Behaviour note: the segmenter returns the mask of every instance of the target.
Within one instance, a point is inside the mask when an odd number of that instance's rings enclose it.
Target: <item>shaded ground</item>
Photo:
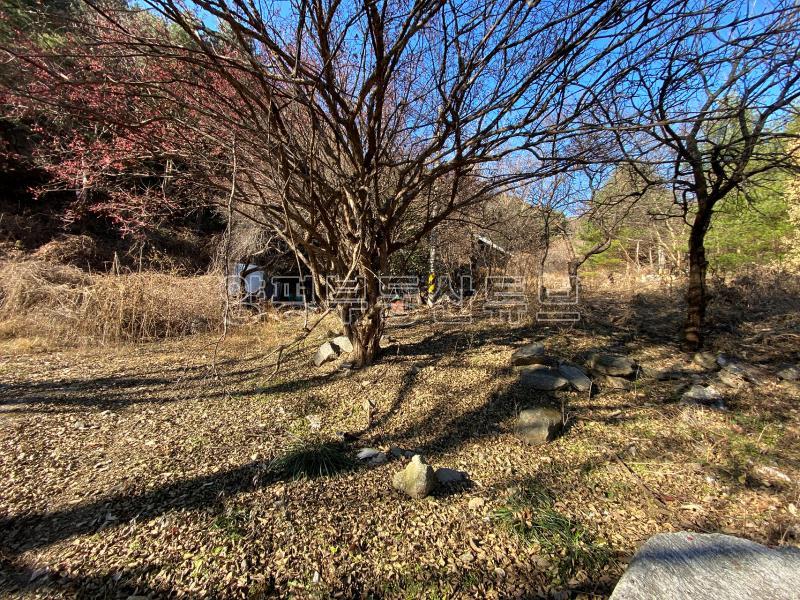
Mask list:
[[[231,334],[220,346],[216,369],[211,367],[215,338],[201,337],[137,346],[6,355],[0,364],[0,593],[5,597],[126,598],[130,595],[185,597],[538,597],[562,594],[607,595],[637,545],[656,532],[684,529],[733,533],[767,544],[797,543],[800,469],[798,386],[771,380],[730,395],[726,412],[676,402],[675,382],[641,378],[634,390],[589,395],[573,393],[549,399],[521,388],[507,365],[512,349],[529,340],[544,340],[551,354],[578,361],[597,349],[627,352],[646,369],[692,368],[671,340],[681,313],[664,292],[596,295],[584,301],[584,323],[575,328],[547,328],[533,322],[517,325],[481,322],[456,327],[424,323],[387,332],[395,340],[379,364],[353,373],[309,366],[314,349],[336,325],[321,326],[273,379],[269,350],[293,336],[302,321],[287,319]],[[322,436],[344,431],[361,435],[351,446],[402,447],[421,451],[432,465],[465,470],[471,481],[418,502],[402,498],[390,488],[392,475],[404,465],[401,459],[327,478],[283,481],[268,472],[267,465],[298,437],[309,434],[309,416],[319,416]],[[747,313],[715,331],[712,345],[762,365],[769,373],[800,356],[800,321],[796,309],[775,308],[770,314]],[[602,560],[563,569],[569,550],[523,539],[494,515],[509,495],[533,487],[552,497],[552,510],[588,539],[588,547],[603,547]],[[510,423],[518,409],[542,401],[565,402],[573,423],[564,437],[542,448],[527,447],[513,436]],[[754,465],[772,465],[791,477],[790,485],[764,487],[748,477]],[[376,424],[366,431],[365,397],[376,404]]]

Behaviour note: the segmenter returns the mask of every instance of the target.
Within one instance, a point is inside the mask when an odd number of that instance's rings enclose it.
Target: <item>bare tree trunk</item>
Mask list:
[[[570,294],[574,297],[578,288],[578,275],[580,267],[592,256],[604,252],[610,247],[612,240],[611,236],[607,231],[605,238],[580,256],[576,255],[575,250],[570,237],[564,230],[561,233],[567,242],[567,246],[570,257],[567,266],[570,290]]]
[[[567,266],[568,272],[569,283],[570,291],[570,297],[575,297],[578,285],[578,270],[582,263],[575,259],[569,261]]]
[[[354,326],[349,330],[353,332],[347,336],[351,338],[353,350],[350,356],[351,361],[354,367],[358,368],[372,364],[378,356],[380,349],[379,343],[383,327],[381,315],[379,313],[369,317],[365,316]]]
[[[365,288],[365,308],[359,313],[355,311],[350,315],[350,319],[344,318],[345,323],[344,327],[345,333],[351,342],[353,349],[349,357],[354,367],[358,368],[372,364],[379,354],[380,348],[380,339],[382,335],[384,326],[383,309],[380,303],[380,290],[378,277],[371,272],[364,276]],[[352,310],[348,308],[343,310]]]
[[[683,343],[686,349],[692,351],[699,350],[703,344],[703,335],[708,297],[706,282],[707,263],[704,244],[705,237],[710,224],[713,203],[701,200],[698,203],[698,210],[691,228],[689,239],[689,278],[686,296],[687,304],[687,316],[684,328]]]

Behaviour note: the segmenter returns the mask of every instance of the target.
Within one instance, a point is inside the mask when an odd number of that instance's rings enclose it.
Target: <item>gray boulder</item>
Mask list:
[[[779,371],[777,374],[780,379],[786,381],[795,381],[800,380],[800,368],[793,366],[789,366]]]
[[[737,361],[738,362],[727,362],[723,365],[723,369],[729,373],[743,378],[749,380],[746,367],[744,364]]]
[[[701,534],[688,532],[658,534],[652,537],[639,549],[611,595],[610,600],[754,600],[759,599],[784,600],[797,599],[800,588],[800,550],[795,548],[771,549],[748,540],[721,534]]]
[[[767,487],[782,487],[791,484],[792,480],[786,473],[774,467],[766,465],[757,465],[752,468],[748,474],[749,479],[760,485]]]
[[[724,355],[717,356],[718,363],[725,371],[738,376],[753,384],[764,384],[769,378],[763,370],[755,366]]]
[[[337,358],[339,352],[336,346],[335,346],[330,342],[326,342],[320,346],[314,357],[314,365],[318,367]]]
[[[692,362],[708,372],[719,368],[716,357],[712,352],[697,352],[692,357]]]
[[[466,473],[450,468],[442,467],[435,470],[435,477],[439,483],[445,485],[463,482],[466,480]]]
[[[337,347],[340,352],[349,353],[353,352],[353,347],[351,342],[347,336],[336,336],[330,343]]]
[[[363,448],[358,451],[356,456],[360,460],[369,460],[377,456],[382,453],[378,449],[367,447],[368,448]]]
[[[621,376],[627,376],[633,374],[636,366],[634,360],[622,355],[597,353],[592,355],[587,363],[587,365],[592,372],[600,375]]]
[[[560,410],[550,407],[538,407],[521,411],[518,416],[515,423],[515,435],[520,439],[528,443],[535,445],[540,445],[553,440],[561,431],[563,424],[563,418]]]
[[[659,381],[682,380],[691,377],[692,373],[685,371],[681,370],[666,369],[655,372],[655,378]]]
[[[607,390],[622,390],[629,389],[631,385],[630,381],[621,377],[606,375],[597,375],[595,378],[595,382],[599,387],[600,389]]]
[[[545,349],[543,344],[536,342],[521,347],[515,350],[511,356],[511,363],[515,366],[520,366],[536,364],[542,364],[548,359],[545,355]]]
[[[428,465],[420,455],[414,455],[406,467],[402,470],[396,473],[393,479],[393,487],[413,498],[420,499],[431,493],[435,487],[437,481],[433,469]]]
[[[367,463],[372,466],[378,466],[388,462],[388,455],[384,452],[380,452],[369,459]]]
[[[564,363],[559,366],[559,373],[566,378],[574,389],[580,392],[584,392],[590,390],[592,385],[591,379],[578,367]]]
[[[694,384],[682,395],[682,400],[685,402],[712,405],[721,405],[725,397],[715,388],[711,385],[705,386],[698,384]]]
[[[389,450],[389,454],[394,458],[409,458],[413,457],[414,453],[413,451],[401,448],[397,446],[392,446]]]
[[[561,375],[559,371],[550,367],[543,365],[530,365],[520,369],[520,383],[524,386],[531,388],[538,391],[553,391],[561,389],[569,385],[569,381]]]
[[[734,390],[738,390],[747,384],[746,380],[741,376],[724,369],[721,369],[716,375],[716,381],[725,386]]]

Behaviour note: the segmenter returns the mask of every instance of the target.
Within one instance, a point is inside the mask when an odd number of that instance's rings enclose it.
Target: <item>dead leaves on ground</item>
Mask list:
[[[791,543],[798,524],[798,414],[788,390],[774,384],[736,398],[729,413],[676,404],[671,400],[671,383],[645,380],[633,390],[589,396],[571,393],[566,399],[574,422],[565,436],[541,449],[525,446],[510,433],[510,422],[517,409],[536,399],[508,391],[515,380],[507,361],[514,346],[528,339],[544,339],[550,353],[572,360],[595,348],[621,348],[645,365],[663,368],[683,359],[670,344],[575,329],[561,330],[479,323],[454,331],[422,325],[391,332],[402,343],[373,367],[352,373],[338,371],[335,363],[316,370],[308,362],[321,333],[287,358],[277,376],[270,379],[269,349],[291,334],[291,324],[282,322],[233,334],[222,344],[216,371],[208,367],[214,340],[200,337],[143,346],[14,356],[0,363],[0,453],[3,573],[0,590],[21,597],[271,597],[526,597],[566,592],[606,593],[639,543],[656,532],[685,528],[730,532],[768,543]],[[280,481],[268,467],[295,439],[308,434],[312,423],[319,423],[319,434],[335,440],[338,431],[362,435],[352,446],[421,449],[431,464],[467,471],[471,483],[416,502],[397,496],[389,483],[404,459],[321,478]],[[498,524],[494,514],[511,492],[532,477],[553,497],[553,510],[609,548],[608,566],[561,579],[556,576],[563,549],[528,543]],[[780,489],[755,486],[746,478],[748,464],[774,464],[796,482]],[[362,399],[369,396],[375,409],[374,427],[367,431]]]

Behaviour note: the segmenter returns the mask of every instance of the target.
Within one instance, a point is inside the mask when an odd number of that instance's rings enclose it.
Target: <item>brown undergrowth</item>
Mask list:
[[[76,344],[145,341],[219,330],[222,324],[223,306],[223,291],[220,277],[213,275],[188,277],[165,273],[137,272],[118,274],[91,274],[72,266],[39,260],[6,261],[0,265],[0,338],[13,341],[17,349],[43,348]]]

